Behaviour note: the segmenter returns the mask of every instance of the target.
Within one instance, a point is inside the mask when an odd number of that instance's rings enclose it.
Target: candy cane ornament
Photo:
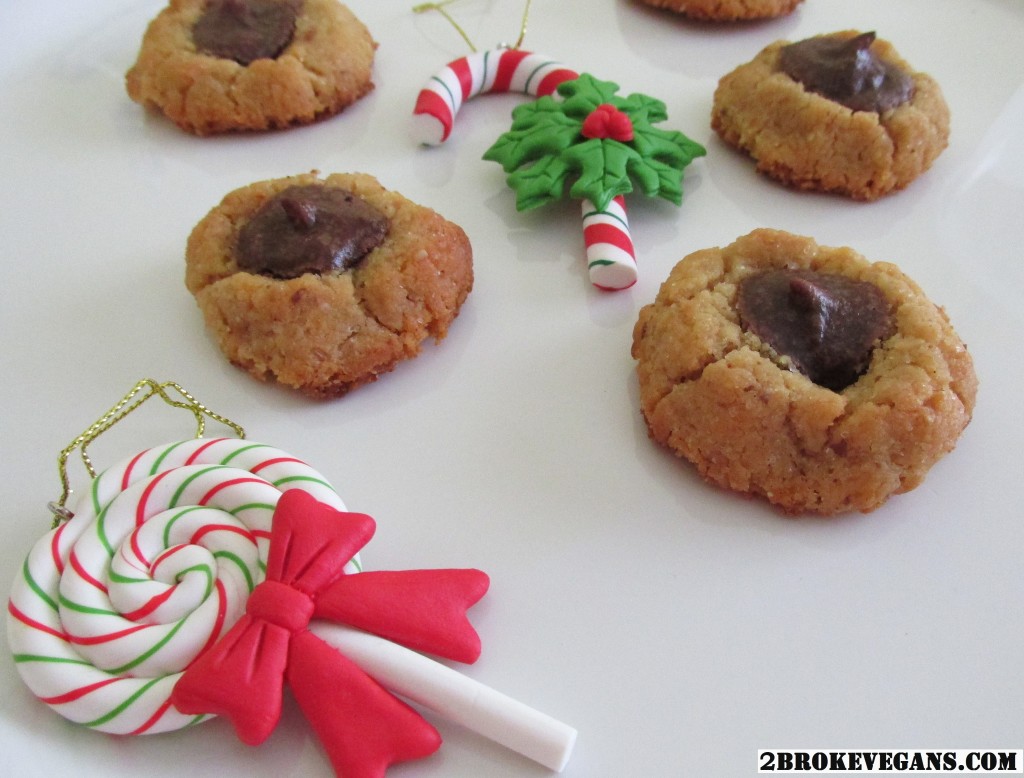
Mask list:
[[[33,693],[62,716],[100,731],[118,734],[151,734],[178,729],[203,720],[209,712],[229,716],[246,743],[261,743],[277,723],[282,682],[291,686],[339,774],[382,775],[390,763],[429,755],[441,744],[435,729],[383,687],[391,688],[474,729],[474,716],[461,713],[457,701],[468,684],[471,698],[500,701],[490,709],[500,726],[482,721],[478,729],[554,769],[561,769],[571,752],[576,731],[422,656],[422,650],[458,661],[474,661],[480,644],[464,613],[487,589],[487,577],[478,571],[430,570],[362,573],[357,552],[373,533],[373,519],[349,512],[329,482],[309,465],[275,448],[241,440],[200,438],[146,450],[97,475],[68,520],[37,541],[13,585],[8,607],[8,638],[18,671]],[[217,681],[230,677],[221,666],[205,677],[203,668],[240,643],[235,632],[247,625],[257,633],[254,657],[277,657],[279,676],[255,673],[270,684],[249,689]],[[344,699],[359,701],[355,712],[324,691],[323,673],[346,681]],[[296,603],[310,601],[306,622],[296,622]],[[242,657],[246,679],[252,674],[253,657]],[[356,635],[351,647],[335,633]],[[310,564],[296,562],[303,552],[310,555]],[[416,605],[401,604],[409,592]]]
[[[618,194],[604,209],[600,209],[587,199],[581,201],[584,236],[589,275],[592,283],[600,289],[611,291],[627,288],[637,281],[637,270],[634,247],[630,236],[624,198]]]
[[[513,92],[535,97],[554,95],[559,85],[579,77],[577,72],[546,56],[517,49],[502,48],[475,53],[451,62],[441,71],[433,76],[420,92],[415,105],[413,130],[415,140],[423,145],[436,146],[447,140],[451,133],[455,118],[465,101],[480,94]],[[584,239],[591,282],[599,288],[610,291],[627,288],[636,282],[637,270],[632,241],[622,202],[622,219],[617,222],[615,244],[629,247],[614,253],[605,252],[606,242],[591,242],[586,231],[587,222],[584,220]],[[584,199],[583,206],[584,214],[596,211],[594,204]]]
[[[450,63],[421,89],[414,110],[414,137],[423,145],[438,145],[450,137],[455,117],[465,101],[481,93],[518,91],[538,99],[513,110],[513,127],[485,152],[484,158],[501,164],[517,194],[517,209],[526,210],[563,197],[566,192],[582,201],[584,240],[590,281],[599,289],[613,291],[629,288],[638,280],[635,251],[622,196],[632,191],[634,178],[646,196],[660,196],[680,205],[683,168],[707,150],[678,131],[664,131],[652,125],[667,118],[664,103],[644,95],[617,96],[618,86],[569,69],[549,58],[516,49],[497,49],[473,54]]]
[[[577,78],[579,74],[549,57],[517,49],[499,48],[474,53],[453,61],[431,78],[418,95],[413,113],[413,134],[415,141],[423,145],[436,146],[447,140],[451,133],[455,118],[466,101],[481,94],[498,93],[520,93],[537,97],[552,94],[560,83]]]

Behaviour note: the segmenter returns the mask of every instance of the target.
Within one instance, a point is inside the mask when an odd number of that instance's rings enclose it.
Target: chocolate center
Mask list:
[[[277,57],[291,41],[294,34],[299,3],[292,0],[209,0],[203,13],[193,26],[192,33],[193,40],[198,50],[205,54],[232,60],[242,65],[248,65],[255,60],[263,58],[272,59]]]
[[[779,64],[785,73],[808,89],[856,111],[884,112],[907,101],[913,96],[914,87],[912,77],[900,68],[879,58],[870,47],[875,39],[875,32],[866,32],[849,39],[824,36],[811,38],[782,47]]]
[[[875,345],[892,330],[888,305],[882,292],[872,283],[853,280],[841,275],[805,270],[771,270],[744,278],[738,286],[737,307],[743,326],[770,346],[778,354],[789,358],[793,367],[817,384],[838,392],[853,383],[867,370]]]
[[[365,256],[384,241],[390,228],[389,219],[370,204],[347,190],[314,184],[288,187],[264,203],[240,229],[235,250],[235,260],[240,268],[249,272],[281,278],[294,278],[307,273],[324,273],[352,268]]]

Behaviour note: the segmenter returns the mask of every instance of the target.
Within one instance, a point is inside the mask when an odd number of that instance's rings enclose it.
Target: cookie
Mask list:
[[[843,31],[798,42],[777,41],[764,48],[755,58],[722,77],[714,93],[711,126],[726,143],[751,155],[761,172],[789,186],[800,189],[839,193],[858,200],[872,200],[903,188],[927,170],[949,143],[949,110],[936,80],[911,68],[887,41],[875,38],[874,33]],[[827,63],[824,71],[804,64],[814,60]],[[862,85],[864,89],[841,89],[845,86]],[[892,94],[903,98],[894,104]],[[880,82],[886,89],[873,89]]]
[[[633,333],[632,355],[637,361],[641,408],[652,438],[694,464],[705,480],[726,488],[763,497],[786,512],[827,514],[874,510],[893,495],[916,488],[936,461],[953,449],[974,410],[977,382],[971,357],[941,308],[930,302],[920,288],[891,263],[871,263],[851,249],[819,246],[813,239],[761,228],[725,247],[699,250],[677,263],[652,304],[643,307]],[[783,312],[815,353],[818,345],[858,327],[859,347],[839,346],[853,360],[841,381],[829,356],[821,356],[830,387],[815,383],[802,369],[823,380],[803,356],[782,353],[787,336],[754,320],[761,296],[772,297],[772,275],[785,270],[781,291]],[[858,324],[860,310],[872,306],[880,317],[866,328]],[[843,286],[867,291],[870,305],[834,290]],[[841,315],[847,307],[856,311],[850,319]]]
[[[772,18],[790,14],[803,0],[641,0],[644,4],[680,13],[695,20],[708,21],[740,21]]]
[[[229,360],[259,379],[272,379],[317,398],[336,397],[393,369],[398,362],[416,356],[427,337],[442,340],[473,285],[472,248],[463,230],[431,210],[383,188],[371,175],[335,174],[322,179],[313,173],[255,183],[231,192],[196,225],[188,239],[186,251],[186,285],[196,299],[208,327]],[[332,211],[334,201],[340,202],[340,211]],[[342,231],[346,236],[332,243]]]
[[[276,129],[309,123],[337,113],[372,90],[372,65],[376,45],[367,29],[348,8],[333,0],[173,0],[147,27],[135,65],[126,73],[126,88],[131,100],[163,113],[183,130],[200,135],[228,132]]]

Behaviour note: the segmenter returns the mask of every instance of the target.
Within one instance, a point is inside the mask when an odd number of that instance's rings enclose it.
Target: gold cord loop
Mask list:
[[[521,46],[526,35],[528,19],[532,0],[526,0],[526,2],[521,22],[519,35],[516,42],[512,47],[513,49],[518,50]]]
[[[78,448],[84,465],[91,478],[96,478],[96,471],[87,450],[89,445],[99,436],[138,408],[148,399],[158,396],[172,407],[188,410],[196,420],[195,438],[203,437],[207,418],[227,426],[241,438],[245,437],[244,428],[223,416],[210,410],[176,382],[158,383],[151,379],[142,379],[123,398],[61,451],[58,457],[58,468],[62,491],[59,499],[48,503],[48,508],[54,516],[53,527],[71,518],[73,514],[66,506],[71,491],[67,470],[67,458]],[[169,394],[168,389],[176,392],[180,399]]]
[[[422,3],[413,7],[413,12],[418,14],[429,11],[436,11],[442,15],[452,26],[467,44],[473,54],[478,51],[466,32],[444,8],[455,0],[441,0],[441,2],[430,2]]]
[[[475,54],[478,50],[463,28],[462,28],[445,8],[456,0],[440,0],[436,2],[426,2],[416,5],[411,9],[415,13],[423,13],[429,11],[437,11],[448,21],[469,47],[471,51]],[[526,34],[528,19],[532,0],[526,0],[524,11],[521,22],[519,34],[515,44],[510,47],[505,44],[502,48],[520,49]]]

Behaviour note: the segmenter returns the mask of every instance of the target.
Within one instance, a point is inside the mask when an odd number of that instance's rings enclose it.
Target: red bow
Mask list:
[[[480,639],[466,617],[466,610],[483,596],[490,582],[485,573],[471,569],[384,571],[345,575],[342,567],[369,541],[375,530],[375,521],[367,515],[339,512],[298,489],[283,493],[274,512],[266,577],[249,596],[245,613],[229,632],[187,669],[172,691],[172,703],[185,714],[212,713],[230,718],[240,739],[254,746],[268,738],[280,718],[284,680],[322,743],[337,774],[350,778],[382,777],[390,763],[425,757],[440,747],[441,735],[414,710],[387,691],[337,650],[307,630],[311,618],[341,622],[427,653],[463,662],[474,662],[480,654]]]

